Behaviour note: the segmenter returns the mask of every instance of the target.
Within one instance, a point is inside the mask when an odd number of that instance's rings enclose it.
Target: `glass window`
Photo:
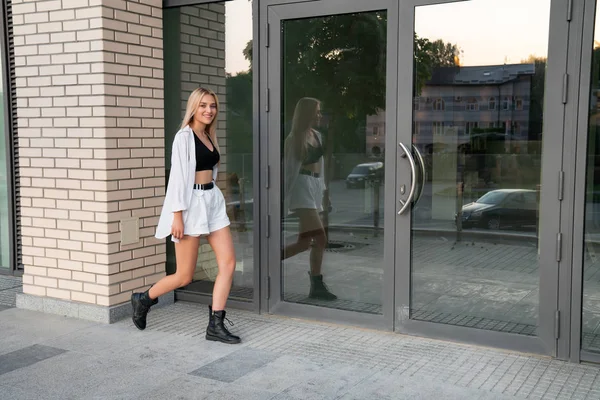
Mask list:
[[[477,203],[494,205],[495,204],[500,204],[507,196],[506,192],[498,191],[492,191],[487,193],[480,198],[476,201]]]
[[[253,154],[252,39],[252,3],[246,0],[231,1],[164,9],[165,81],[165,137],[166,169],[170,168],[171,147],[174,135],[179,129],[190,93],[199,86],[210,88],[218,95],[220,105],[217,134],[221,151],[221,161],[217,183],[224,195],[235,247],[237,264],[230,299],[253,300],[253,225]],[[205,240],[201,239],[201,245],[193,282],[182,290],[205,293],[210,293],[218,271],[214,254]],[[167,273],[175,272],[174,245],[167,239]]]
[[[438,136],[440,125],[434,122],[433,135],[413,135],[413,141],[418,147],[431,150],[425,153],[426,181],[422,196],[412,211],[411,319],[527,335],[536,335],[538,323],[539,279],[537,240],[538,219],[537,208],[524,200],[524,192],[535,198],[540,183],[544,87],[551,1],[493,0],[474,0],[415,7],[415,52],[429,52],[413,55],[417,61],[413,96],[437,98],[464,98],[465,109],[456,108],[445,116],[444,136]],[[517,92],[524,103],[539,105],[527,113],[509,113],[513,94]],[[413,117],[417,121],[434,121],[440,113],[424,110]],[[478,108],[472,99],[486,99],[487,109]],[[518,118],[520,136],[508,134]],[[503,201],[509,193],[516,201]],[[510,19],[512,28],[507,31],[505,25]],[[497,231],[502,231],[502,241],[498,240]],[[479,36],[472,34],[479,31],[487,34]]]
[[[592,51],[592,71],[590,83],[590,104],[588,122],[587,155],[584,236],[582,319],[582,349],[587,351],[600,352],[600,106],[600,9],[597,2],[596,7],[594,39]]]
[[[282,160],[281,178],[282,218],[280,224],[282,243],[281,256],[282,296],[285,301],[376,314],[382,314],[384,221],[384,177],[386,101],[387,12],[376,11],[284,20],[277,29],[282,39],[281,64],[281,118],[280,137]],[[374,125],[378,126],[377,135],[368,134]]]
[[[420,132],[420,123],[415,121],[414,123],[413,121],[413,135],[418,135]]]
[[[434,105],[433,109],[436,111],[441,111],[445,110],[445,103],[443,99],[436,99],[434,103]]]
[[[520,98],[516,98],[515,103],[515,109],[518,110],[522,110],[523,108],[523,100]]]
[[[521,132],[521,123],[517,121],[516,120],[513,124],[513,134],[515,135],[519,135]]]
[[[467,122],[465,126],[465,134],[469,135],[474,133],[474,131],[477,127],[478,129],[479,123],[476,121],[472,121],[474,122]]]
[[[479,108],[477,100],[478,99],[472,98],[468,100],[468,102],[466,108],[469,111],[478,111]]]

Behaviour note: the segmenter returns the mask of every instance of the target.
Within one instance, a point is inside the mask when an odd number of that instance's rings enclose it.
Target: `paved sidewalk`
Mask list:
[[[229,315],[235,326],[231,329],[242,336],[243,344],[234,346],[208,342],[203,337],[208,311],[201,305],[179,302],[166,307],[153,309],[149,316],[149,327],[139,332],[128,319],[110,326],[58,316],[11,308],[0,310],[0,399],[245,399],[541,399],[600,399],[600,367],[575,365],[540,357],[336,325],[324,324],[234,310]]]

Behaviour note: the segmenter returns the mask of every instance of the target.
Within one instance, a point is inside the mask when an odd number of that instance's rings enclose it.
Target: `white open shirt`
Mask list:
[[[185,221],[191,198],[195,181],[196,164],[195,151],[194,133],[188,125],[176,134],[172,145],[171,168],[164,201],[155,236],[158,239],[163,239],[171,234],[171,228],[175,211],[183,211],[183,220]],[[218,164],[213,167],[213,181],[216,181],[218,170]],[[174,237],[173,242],[179,242]]]

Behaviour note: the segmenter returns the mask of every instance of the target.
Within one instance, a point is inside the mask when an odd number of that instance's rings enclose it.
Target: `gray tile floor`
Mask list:
[[[414,319],[497,331],[531,335],[536,335],[538,319],[539,280],[536,242],[534,238],[500,239],[494,236],[483,236],[478,240],[466,240],[457,243],[452,233],[432,235],[415,233],[413,237],[412,292],[411,314]],[[338,300],[330,302],[308,299],[309,285],[307,275],[309,260],[309,252],[302,253],[285,261],[283,266],[284,284],[284,297],[287,301],[332,308],[378,314],[382,313],[383,271],[383,238],[354,232],[331,231],[330,237],[334,242],[355,244],[354,248],[326,251],[323,263],[323,270],[328,286],[338,296]],[[583,301],[583,344],[586,349],[600,352],[600,258],[592,260],[587,256],[585,269],[586,273]]]
[[[0,312],[0,399],[7,399],[245,399],[548,399],[600,399],[600,366],[570,364],[548,358],[375,331],[232,310],[228,315],[235,324],[231,329],[242,336],[243,344],[235,346],[205,341],[203,335],[207,313],[204,306],[180,302],[166,307],[152,309],[147,330],[140,332],[126,319],[111,326],[12,308]]]
[[[15,303],[16,293],[22,292],[22,281],[20,277],[8,276],[4,275],[0,275],[0,307],[14,307]]]
[[[149,326],[145,332],[137,331],[128,318],[113,325],[104,325],[4,306],[0,311],[0,399],[120,398],[245,399],[438,399],[507,399],[511,398],[552,399],[600,399],[600,367],[570,364],[547,358],[329,324],[323,324],[233,310],[228,315],[237,324],[231,329],[243,337],[243,345],[230,346],[204,341],[203,334],[207,313],[204,305],[177,303],[170,306],[153,309],[149,316]],[[18,289],[19,278],[1,277],[3,290]]]

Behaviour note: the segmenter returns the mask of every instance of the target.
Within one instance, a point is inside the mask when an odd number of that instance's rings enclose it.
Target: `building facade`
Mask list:
[[[216,2],[200,0],[14,0],[4,3],[2,36],[3,108],[5,138],[0,173],[1,272],[23,275],[23,294],[17,298],[17,306],[108,323],[130,315],[129,295],[150,285],[177,268],[172,241],[153,238],[170,170],[171,142],[179,128],[189,94],[200,85],[213,89],[219,96],[218,136],[222,159],[217,183],[225,195],[237,259],[230,306],[252,310],[534,352],[572,361],[600,361],[600,277],[599,273],[596,122],[600,61],[595,28],[600,10],[595,0],[486,1],[416,0],[235,0]],[[322,173],[326,189],[313,201],[324,206],[308,213],[286,207],[285,139],[299,122],[320,132],[324,163]],[[218,267],[210,247],[203,241],[193,282],[161,300],[209,302]],[[314,296],[310,275],[320,275],[335,298]],[[320,103],[320,114],[302,112],[302,98]]]

